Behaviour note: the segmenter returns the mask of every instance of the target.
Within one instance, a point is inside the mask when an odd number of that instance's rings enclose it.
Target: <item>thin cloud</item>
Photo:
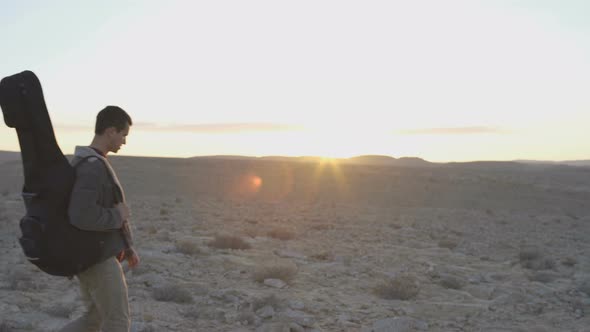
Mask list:
[[[485,134],[500,134],[507,133],[507,130],[500,128],[495,127],[479,126],[471,126],[467,127],[454,127],[432,128],[414,129],[406,130],[402,130],[397,133],[407,135],[462,135]]]
[[[79,132],[94,131],[94,126],[79,125],[65,124],[61,124],[57,123],[52,126],[56,129],[67,131],[70,132]]]
[[[303,130],[303,126],[298,125],[274,123],[223,123],[201,124],[194,124],[180,125],[176,124],[168,125],[159,125],[152,123],[138,123],[133,126],[135,129],[148,131],[171,132],[214,133],[232,133],[255,132],[297,131]]]

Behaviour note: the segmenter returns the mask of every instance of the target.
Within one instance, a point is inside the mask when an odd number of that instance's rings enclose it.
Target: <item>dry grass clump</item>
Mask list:
[[[554,260],[549,257],[545,257],[539,249],[535,247],[523,247],[519,253],[519,257],[521,266],[528,269],[535,270],[546,270],[555,268],[556,264]]]
[[[275,228],[267,232],[267,234],[269,237],[278,239],[283,240],[289,240],[294,238],[295,237],[295,233],[293,231],[286,228]]]
[[[147,234],[154,235],[158,233],[159,228],[153,225],[150,225],[144,228],[144,229]]]
[[[415,276],[408,274],[404,274],[392,278],[383,282],[377,286],[374,290],[376,295],[382,298],[387,299],[407,300],[415,298],[419,292],[419,284],[417,279]]]
[[[156,238],[161,241],[168,242],[172,240],[170,234],[171,233],[167,230],[162,230],[164,231],[159,232],[156,234]]]
[[[186,318],[197,320],[197,319],[202,318],[201,310],[202,309],[195,305],[194,305],[187,307],[185,310],[181,311],[182,316],[184,316]]]
[[[438,243],[438,246],[442,248],[453,249],[457,247],[460,241],[458,240],[460,239],[450,237],[446,237],[441,239],[440,239]]]
[[[167,285],[155,288],[153,292],[153,296],[155,300],[163,302],[171,302],[183,304],[189,303],[193,303],[193,299],[189,292],[181,286],[176,284]]]
[[[555,274],[544,271],[535,271],[534,273],[528,274],[526,276],[529,281],[534,281],[542,283],[549,283],[555,280],[557,277]]]
[[[330,252],[323,251],[312,255],[310,257],[316,260],[323,261],[330,261],[334,259],[334,255]]]
[[[196,320],[198,319],[203,320],[214,320],[220,322],[226,322],[225,313],[223,309],[219,308],[204,307],[193,305],[180,312],[185,318]]]
[[[321,223],[313,225],[311,227],[312,230],[322,231],[325,230],[330,230],[334,228],[334,225],[326,223]]]
[[[279,279],[287,283],[293,279],[297,272],[297,266],[293,263],[289,261],[275,261],[268,263],[264,264],[257,267],[256,268],[253,274],[254,280],[258,282],[262,282],[266,279]]]
[[[259,231],[257,228],[253,227],[246,227],[243,232],[244,234],[245,235],[251,238],[254,238],[258,236],[259,235]]]
[[[255,325],[257,320],[257,319],[256,315],[252,312],[248,311],[243,311],[239,313],[237,318],[236,319],[237,323],[238,322],[242,325]]]
[[[561,264],[565,266],[572,267],[578,264],[578,260],[576,258],[572,257],[564,257],[566,258],[562,259]]]
[[[198,244],[195,240],[189,239],[181,239],[175,243],[176,251],[186,255],[196,255],[200,253],[199,245]]]
[[[439,281],[439,284],[443,287],[449,289],[453,289],[458,290],[464,287],[466,283],[465,282],[465,281],[458,277],[451,275],[442,275]]]
[[[283,306],[283,305],[282,301],[274,294],[270,295],[256,299],[252,302],[252,311],[256,311],[266,306],[270,306],[274,308],[274,309],[278,309]]]
[[[226,235],[216,235],[213,240],[208,243],[208,246],[219,249],[235,249],[239,250],[250,249],[251,245],[238,236]]]
[[[535,247],[529,246],[521,248],[521,249],[519,253],[519,257],[520,261],[534,260],[539,259],[542,255],[539,249]]]

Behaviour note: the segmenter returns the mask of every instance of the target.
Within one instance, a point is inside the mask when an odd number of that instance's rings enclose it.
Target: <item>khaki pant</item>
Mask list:
[[[82,296],[87,308],[87,312],[82,316],[63,327],[59,332],[96,332],[100,331],[109,332],[128,332],[130,328],[130,321],[127,286],[125,278],[120,263],[113,257],[91,267],[77,276],[80,282]]]

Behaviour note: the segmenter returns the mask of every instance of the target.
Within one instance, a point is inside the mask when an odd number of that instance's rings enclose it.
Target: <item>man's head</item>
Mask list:
[[[126,137],[129,132],[129,128],[132,124],[131,118],[122,108],[115,106],[108,106],[99,112],[96,119],[95,132],[96,137],[100,137],[101,141],[106,145],[107,152],[112,152],[116,153],[122,145],[126,144]]]

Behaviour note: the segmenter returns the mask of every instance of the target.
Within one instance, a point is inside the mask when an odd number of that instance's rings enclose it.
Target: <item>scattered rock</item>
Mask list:
[[[305,332],[304,328],[294,323],[284,322],[270,322],[264,324],[256,329],[256,332]]]
[[[289,309],[287,309],[282,315],[289,318],[293,321],[299,325],[305,327],[312,327],[315,323],[315,318],[310,315],[300,311]]]
[[[276,255],[283,258],[288,258],[299,259],[304,260],[308,258],[304,255],[298,252],[289,250],[275,250],[274,253]]]
[[[468,292],[471,295],[476,298],[484,300],[491,300],[493,296],[495,290],[495,286],[479,285],[469,285],[464,288],[464,290]]]
[[[387,318],[379,320],[373,323],[373,325],[369,328],[366,327],[361,330],[361,332],[402,332],[425,331],[428,329],[428,323],[421,321],[408,317],[395,317],[393,318]]]
[[[298,310],[302,310],[305,308],[305,304],[303,302],[295,300],[290,300],[289,302],[289,306],[291,309]]]
[[[273,307],[268,305],[257,310],[256,313],[258,316],[264,319],[268,319],[273,317],[275,315],[275,311]]]
[[[276,288],[280,288],[278,289],[284,288],[287,284],[283,281],[279,279],[274,279],[270,278],[268,279],[264,279],[263,283],[268,286],[271,287]]]

